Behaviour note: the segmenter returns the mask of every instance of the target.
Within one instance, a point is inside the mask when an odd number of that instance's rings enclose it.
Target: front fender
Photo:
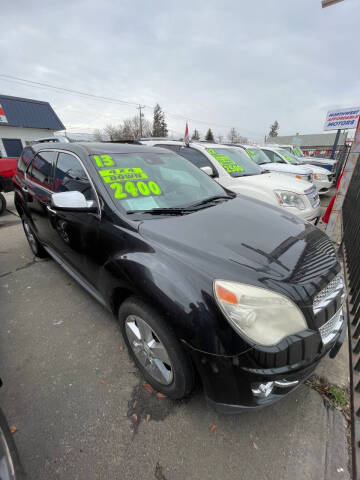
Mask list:
[[[194,348],[210,353],[227,355],[240,353],[248,347],[230,326],[220,311],[213,296],[212,280],[208,276],[166,253],[154,251],[150,252],[136,252],[124,254],[113,259],[112,264],[106,267],[116,273],[117,279],[122,278],[123,282],[118,282],[118,288],[126,288],[134,294],[143,298],[158,309],[163,315],[180,340],[184,341]]]

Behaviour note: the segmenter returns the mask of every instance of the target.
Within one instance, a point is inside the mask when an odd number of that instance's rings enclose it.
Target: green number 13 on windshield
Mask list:
[[[113,166],[114,164],[114,162],[111,156],[109,155],[94,155],[93,157],[98,167],[109,166]]]

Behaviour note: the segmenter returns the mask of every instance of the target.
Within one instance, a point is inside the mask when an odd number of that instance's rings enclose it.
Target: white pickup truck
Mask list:
[[[311,183],[277,173],[265,171],[249,158],[242,148],[216,144],[192,142],[186,147],[182,141],[160,140],[141,140],[143,144],[166,148],[180,154],[206,173],[223,186],[233,191],[274,205],[316,224],[320,215],[320,201],[315,187]]]

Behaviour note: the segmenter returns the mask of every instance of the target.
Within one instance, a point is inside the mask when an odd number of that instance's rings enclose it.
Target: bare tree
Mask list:
[[[234,128],[232,128],[229,132],[227,136],[228,142],[234,144],[239,143],[244,144],[248,143],[248,141],[247,137],[241,136],[238,131]]]
[[[223,135],[218,134],[217,136],[216,134],[216,139],[217,143],[221,144],[223,143],[223,139],[224,139]]]
[[[94,135],[96,139],[101,141],[106,139],[111,141],[126,140],[131,140],[135,139],[140,138],[140,121],[139,116],[135,115],[134,117],[128,118],[123,121],[120,125],[116,126],[109,124],[105,127],[103,131],[96,130]],[[142,117],[142,135],[146,137],[150,137],[152,133],[152,125],[150,121]]]
[[[105,139],[104,136],[103,132],[99,129],[96,129],[94,132],[93,137],[95,142],[96,141],[101,142]]]

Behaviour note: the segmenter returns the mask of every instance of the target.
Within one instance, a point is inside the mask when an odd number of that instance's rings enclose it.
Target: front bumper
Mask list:
[[[321,215],[321,207],[319,203],[319,206],[315,208],[309,207],[311,206],[308,207],[304,210],[300,211],[297,215],[298,216],[304,220],[308,221],[316,225]]]
[[[328,192],[332,186],[333,184],[333,182],[328,180],[324,180],[318,181],[320,180],[315,180],[314,183],[316,187],[319,194],[324,194]]]
[[[273,368],[249,368],[247,365],[252,363],[251,359],[247,362],[249,352],[236,356],[226,356],[210,354],[198,351],[186,344],[189,352],[201,378],[208,403],[219,413],[237,413],[245,410],[261,408],[272,404],[280,400],[294,390],[312,374],[322,358],[330,352],[331,359],[335,356],[343,343],[346,329],[346,322],[344,321],[340,330],[330,343],[325,346],[320,342],[319,346],[314,345],[310,360],[304,360],[297,363]],[[299,381],[296,385],[287,388],[276,386],[266,398],[259,398],[253,395],[252,388],[254,384],[285,380],[291,382]],[[303,348],[298,344],[296,349]],[[279,355],[284,354],[280,351]]]

